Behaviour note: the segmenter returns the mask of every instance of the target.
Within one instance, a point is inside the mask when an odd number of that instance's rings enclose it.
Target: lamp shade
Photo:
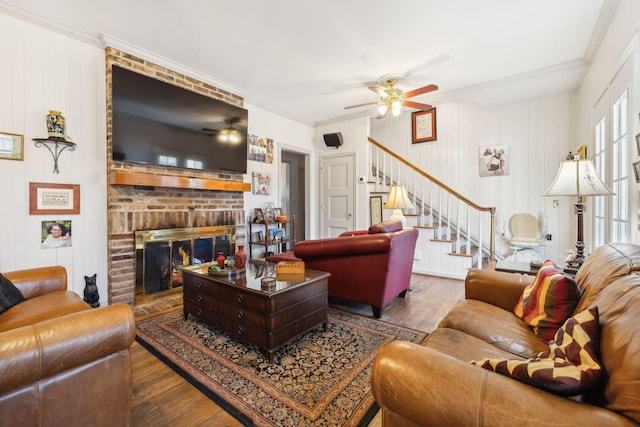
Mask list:
[[[614,194],[602,181],[595,172],[595,168],[591,160],[587,159],[574,159],[561,162],[557,175],[550,186],[543,195],[543,197],[558,196],[576,196],[580,197],[585,196],[610,195]]]
[[[413,204],[409,198],[405,187],[400,185],[393,185],[387,197],[387,200],[383,207],[386,209],[402,209],[409,208],[413,207]]]

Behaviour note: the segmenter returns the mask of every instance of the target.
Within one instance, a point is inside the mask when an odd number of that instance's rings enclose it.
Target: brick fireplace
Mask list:
[[[107,199],[108,227],[108,303],[124,303],[133,305],[135,297],[135,231],[177,228],[186,228],[225,225],[235,225],[237,234],[244,234],[245,215],[243,191],[247,191],[241,174],[186,170],[129,164],[112,160],[111,107],[111,66],[115,64],[178,86],[242,107],[242,98],[208,84],[112,48],[106,48],[107,100],[107,161],[109,176]]]

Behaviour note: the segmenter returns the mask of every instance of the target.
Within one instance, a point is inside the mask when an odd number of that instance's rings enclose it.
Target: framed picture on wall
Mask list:
[[[0,132],[0,159],[17,160],[23,160],[24,154],[24,140],[23,135],[3,132]]]
[[[418,111],[412,113],[412,143],[418,143],[432,141],[436,141],[436,107],[426,111]]]
[[[59,184],[47,183],[29,182],[29,212],[31,215],[70,214],[80,214],[80,185],[74,184]]]
[[[639,161],[632,163],[633,167],[634,173],[636,183],[640,183],[640,161]]]
[[[486,146],[480,147],[479,154],[479,176],[482,177],[499,176],[508,175],[509,169],[509,149],[508,145],[495,145],[493,146]]]
[[[252,172],[252,193],[259,195],[269,195],[271,192],[271,176],[269,173],[261,172]]]
[[[382,222],[382,196],[371,196],[370,199],[370,213],[371,225],[376,224]]]

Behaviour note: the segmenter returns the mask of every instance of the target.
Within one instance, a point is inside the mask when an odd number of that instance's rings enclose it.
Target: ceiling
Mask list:
[[[55,0],[0,0],[0,10],[49,28],[55,28],[80,37],[110,42],[111,46],[150,53],[208,78],[212,82],[245,98],[248,102],[302,123],[315,125],[362,115],[376,116],[375,106],[344,110],[345,106],[378,100],[377,95],[366,88],[384,74],[399,73],[407,76],[402,89],[409,90],[432,83],[439,86],[439,91],[415,97],[414,101],[437,105],[438,101],[463,98],[485,105],[576,88],[619,0],[395,0],[326,0],[313,2],[296,0],[113,0],[105,1]]]

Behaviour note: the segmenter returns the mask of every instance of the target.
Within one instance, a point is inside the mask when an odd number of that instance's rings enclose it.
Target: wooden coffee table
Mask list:
[[[217,327],[236,337],[265,350],[268,354],[269,362],[273,362],[275,350],[292,339],[321,323],[327,328],[328,284],[329,273],[306,269],[303,280],[287,281],[276,280],[268,289],[260,281],[265,277],[275,277],[275,264],[253,260],[247,264],[245,273],[211,276],[207,271],[210,264],[206,264],[183,267],[183,290],[184,320],[190,314],[203,321]]]

